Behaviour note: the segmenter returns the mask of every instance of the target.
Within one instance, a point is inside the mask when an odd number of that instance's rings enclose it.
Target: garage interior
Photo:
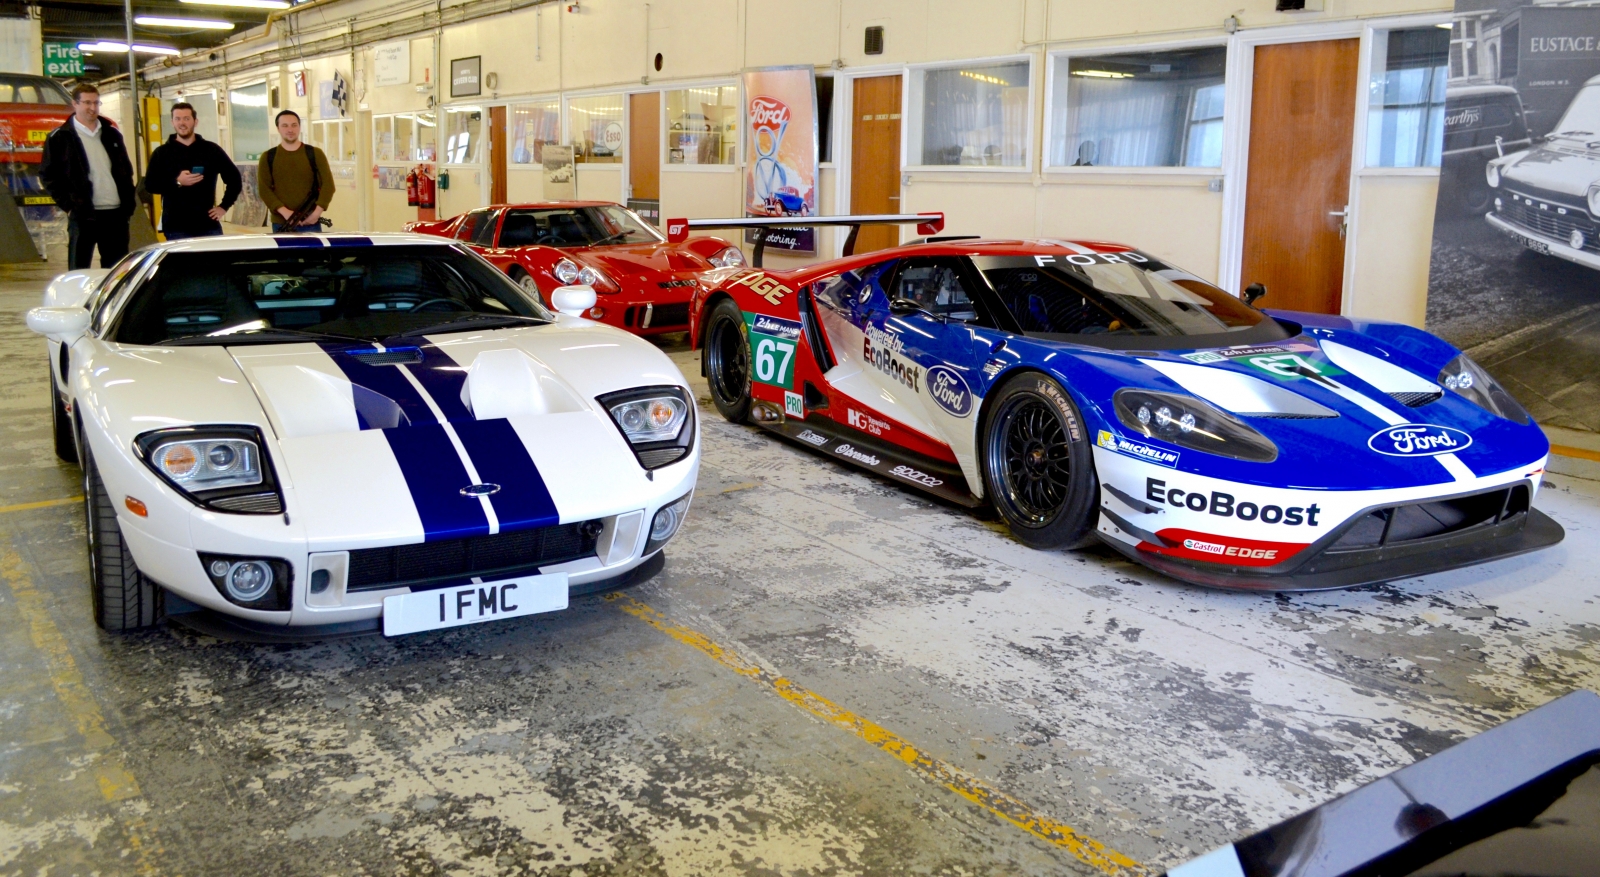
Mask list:
[[[1418,145],[1410,162],[1366,122],[1382,114],[1361,83],[1424,41],[1455,82],[1485,37],[1439,0],[1308,0],[1285,12],[1276,1],[1106,4],[1070,0],[847,0],[797,5],[765,0],[390,3],[312,0],[276,12],[228,10],[234,31],[172,43],[181,55],[142,57],[136,103],[114,53],[104,59],[105,114],[128,130],[180,100],[196,105],[202,131],[247,166],[275,142],[267,113],[297,109],[314,144],[335,156],[335,230],[398,231],[404,222],[549,197],[533,144],[575,148],[575,197],[623,203],[657,219],[741,216],[749,145],[679,136],[688,100],[738,117],[741,71],[796,65],[816,70],[819,214],[943,211],[948,235],[1128,241],[1236,293],[1262,281],[1272,306],[1440,328],[1482,363],[1503,364],[1555,447],[1535,504],[1568,532],[1558,547],[1450,572],[1328,592],[1235,592],[1179,584],[1104,548],[1038,552],[1013,539],[992,512],[943,503],[718,417],[687,334],[654,336],[696,391],[703,454],[692,512],[652,579],[573,601],[566,611],[404,637],[358,636],[291,645],[227,641],[172,622],[121,636],[98,630],[89,612],[82,473],[53,453],[48,361],[22,317],[65,266],[64,222],[32,226],[45,257],[0,266],[0,782],[0,874],[1156,874],[1355,789],[1573,691],[1600,690],[1600,503],[1600,440],[1572,402],[1576,365],[1554,378],[1530,356],[1545,344],[1580,363],[1595,355],[1574,334],[1592,322],[1593,271],[1562,262],[1561,286],[1519,288],[1530,300],[1429,301],[1429,270],[1479,271],[1433,240],[1440,167]],[[1109,147],[1068,137],[1067,83],[1127,59],[1204,70],[1220,108],[1186,121],[1216,140],[1168,162],[1099,159]],[[932,81],[949,70],[994,79],[1006,129],[996,153],[939,155],[922,141]],[[116,39],[122,4],[17,4],[32,41]],[[405,203],[404,173],[422,164],[450,182],[431,217]],[[845,233],[819,228],[814,255],[767,252],[767,267],[794,267],[838,256]],[[478,58],[482,93],[453,99],[446,74],[462,58]],[[1314,107],[1325,143],[1283,138],[1275,122]],[[378,86],[375,53],[404,44],[405,82]],[[861,229],[857,252],[892,247],[913,236],[892,226]],[[243,201],[225,226],[238,235],[265,231]],[[320,84],[338,81],[351,95],[331,116]],[[436,127],[438,152],[404,152]],[[205,7],[134,2],[173,16]]]

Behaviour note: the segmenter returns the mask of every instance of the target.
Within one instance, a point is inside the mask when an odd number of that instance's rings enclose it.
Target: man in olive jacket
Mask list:
[[[73,116],[46,137],[40,176],[47,192],[69,218],[68,269],[90,268],[94,252],[98,246],[101,267],[110,268],[127,253],[129,245],[129,220],[137,204],[132,167],[124,139],[108,119],[99,116],[100,94],[92,84],[81,84],[72,89]]]
[[[274,232],[315,232],[321,229],[319,223],[335,192],[335,183],[324,152],[300,141],[300,117],[292,110],[283,110],[274,119],[280,136],[280,145],[263,152],[258,165],[258,196],[268,209]]]

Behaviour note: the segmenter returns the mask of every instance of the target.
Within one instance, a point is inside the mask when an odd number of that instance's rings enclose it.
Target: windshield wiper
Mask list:
[[[527,323],[542,325],[549,324],[547,320],[537,317],[509,314],[472,313],[444,322],[405,331],[389,337],[403,338],[424,335],[449,329],[463,323],[474,323],[478,324],[491,323],[500,323],[508,325]]]
[[[625,238],[634,232],[630,230],[625,230],[605,237],[589,244],[591,247],[604,245],[615,239],[621,238]]]
[[[314,339],[330,340],[344,342],[368,340],[354,336],[315,332],[285,328],[265,327],[221,333],[170,338],[157,342],[157,345],[179,346],[186,345],[219,344],[226,345],[240,340],[249,341],[255,340],[264,341],[277,340],[281,338]]]

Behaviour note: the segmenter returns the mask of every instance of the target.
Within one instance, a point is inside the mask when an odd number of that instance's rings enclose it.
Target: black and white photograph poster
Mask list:
[[[1600,7],[1577,5],[1527,5],[1507,0],[1458,0],[1452,25],[1440,176],[1429,285],[1427,327],[1457,345],[1497,377],[1544,426],[1600,432]]]

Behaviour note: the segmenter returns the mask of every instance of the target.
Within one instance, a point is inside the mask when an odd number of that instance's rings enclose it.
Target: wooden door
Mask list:
[[[489,136],[490,204],[506,204],[508,199],[507,190],[507,107],[502,105],[489,107]]]
[[[658,201],[660,196],[659,186],[661,157],[660,152],[660,93],[629,94],[629,141],[627,157],[631,194],[628,200],[645,201]]]
[[[896,214],[901,212],[900,201],[901,76],[862,77],[854,80],[851,170],[851,214]],[[860,253],[893,247],[899,244],[899,228],[894,226],[867,226],[861,227],[854,251]]]
[[[1255,49],[1241,288],[1257,282],[1266,285],[1269,293],[1260,306],[1334,314],[1340,313],[1345,250],[1344,215],[1348,203],[1359,45],[1356,39],[1335,40],[1259,46]]]

